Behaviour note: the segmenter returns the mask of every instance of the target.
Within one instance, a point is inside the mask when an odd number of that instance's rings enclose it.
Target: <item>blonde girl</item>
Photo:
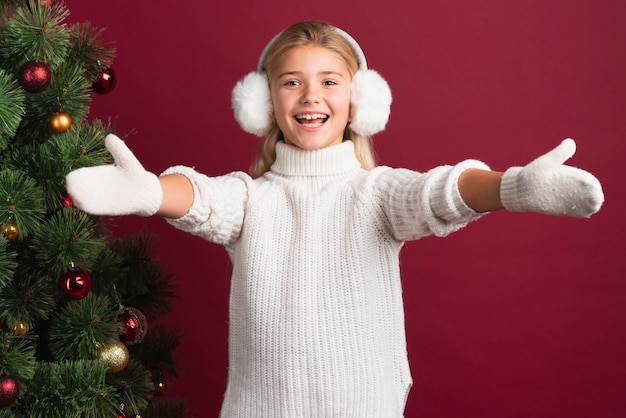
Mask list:
[[[210,178],[186,166],[171,167],[160,176],[147,172],[120,139],[111,134],[104,140],[115,161],[113,165],[78,169],[67,176],[67,188],[77,207],[95,215],[161,215],[178,228],[224,246],[233,264],[230,300],[228,383],[221,414],[222,418],[339,418],[402,418],[411,380],[407,357],[398,254],[404,242],[433,234],[444,237],[493,210],[526,211],[586,218],[598,210],[604,199],[598,179],[582,170],[562,164],[574,154],[575,144],[569,139],[524,167],[511,167],[505,173],[492,171],[482,162],[470,160],[421,172],[375,165],[370,145],[371,136],[385,128],[392,97],[386,82],[377,73],[369,69],[358,43],[345,32],[322,22],[301,22],[288,27],[270,42],[262,54],[257,70],[242,79],[233,92],[234,115],[244,130],[264,138],[251,174],[237,172]]]

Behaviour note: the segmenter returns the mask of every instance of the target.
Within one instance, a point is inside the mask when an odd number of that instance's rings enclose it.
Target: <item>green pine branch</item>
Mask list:
[[[8,375],[14,377],[23,384],[33,378],[35,373],[35,352],[32,338],[18,336],[7,332],[0,334],[0,375]]]
[[[123,280],[117,280],[116,287],[120,295],[122,303],[126,306],[138,308],[145,315],[149,322],[153,321],[170,312],[176,299],[175,286],[172,282],[173,275],[162,275],[160,263],[149,255],[154,243],[154,237],[146,234],[127,236],[113,241],[111,245],[124,260],[125,274]]]
[[[174,355],[175,350],[178,348],[182,340],[180,329],[168,327],[161,323],[150,326],[142,344],[128,347],[131,355],[137,358],[141,358],[144,365],[152,370],[157,370],[174,378],[178,377],[177,371],[179,365]]]
[[[187,417],[186,405],[186,401],[182,399],[167,399],[160,402],[156,402],[149,405],[142,415],[142,418],[180,418]]]
[[[93,80],[100,75],[103,70],[111,66],[115,53],[115,48],[104,46],[104,41],[102,37],[104,29],[94,27],[88,22],[74,24],[70,28],[70,40],[71,46],[68,55],[68,63],[83,66],[87,79]]]
[[[2,289],[13,277],[13,273],[18,264],[16,260],[17,253],[13,251],[9,248],[8,242],[5,237],[0,235],[0,294]]]
[[[154,384],[149,370],[136,360],[131,359],[125,369],[117,373],[111,374],[107,374],[106,381],[108,385],[115,388],[122,405],[124,405],[123,411],[128,414],[129,412],[135,415],[140,415],[142,410],[146,409],[153,398]]]
[[[106,384],[106,364],[100,361],[79,360],[54,363],[37,362],[35,378],[30,382],[27,391],[17,406],[23,411],[24,417],[35,418],[90,418],[113,417],[121,404],[115,388]]]
[[[50,276],[39,274],[34,266],[22,265],[14,271],[14,280],[10,281],[0,288],[0,324],[4,324],[8,330],[19,329],[32,330],[41,322],[47,320],[58,304],[58,288],[55,280],[51,280]]]
[[[24,90],[19,87],[16,78],[5,70],[0,69],[0,152],[6,148],[10,139],[14,136],[21,121],[25,114],[25,95]]]
[[[42,267],[46,270],[58,275],[68,270],[73,266],[89,270],[106,244],[104,237],[97,236],[98,225],[93,217],[72,208],[64,208],[40,224],[34,235],[31,245]]]
[[[0,40],[0,51],[4,68],[20,68],[24,62],[33,60],[45,62],[52,69],[63,64],[70,45],[70,31],[67,25],[63,23],[69,14],[69,10],[60,2],[55,2],[50,6],[45,6],[41,1],[29,0],[15,9],[15,13],[5,22]]]
[[[20,232],[20,236],[24,238],[28,236],[36,230],[42,219],[45,212],[43,198],[43,192],[34,180],[21,171],[13,169],[5,169],[0,171],[0,225],[7,225],[11,222],[14,222]]]
[[[49,329],[48,339],[50,351],[55,359],[62,360],[94,359],[98,358],[99,351],[107,342],[118,338],[119,332],[119,324],[116,320],[118,309],[111,301],[109,297],[102,295],[94,295],[90,293],[85,298],[67,304],[55,314]]]

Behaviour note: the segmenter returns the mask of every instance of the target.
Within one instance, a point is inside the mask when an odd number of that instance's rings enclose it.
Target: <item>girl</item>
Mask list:
[[[590,173],[562,164],[574,154],[575,143],[570,139],[525,167],[512,167],[504,173],[491,171],[482,162],[471,160],[421,173],[375,165],[368,138],[385,127],[392,98],[385,80],[368,68],[360,47],[347,33],[321,22],[295,23],[271,40],[261,56],[257,70],[243,79],[232,92],[235,116],[244,130],[265,137],[251,175],[237,172],[212,179],[184,166],[171,167],[159,177],[146,171],[121,140],[111,134],[104,140],[114,159],[114,165],[79,169],[67,175],[67,188],[77,207],[95,215],[162,215],[174,226],[225,246],[233,263],[230,303],[229,376],[221,416],[225,418],[331,417],[372,418],[401,418],[411,381],[407,358],[398,256],[404,242],[432,234],[444,236],[459,229],[487,212],[502,209],[584,217],[594,214],[604,201],[600,184]]]

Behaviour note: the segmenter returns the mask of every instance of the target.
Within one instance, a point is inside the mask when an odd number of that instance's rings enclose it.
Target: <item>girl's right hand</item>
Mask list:
[[[73,200],[75,207],[94,215],[127,215],[134,214],[142,216],[152,216],[158,211],[163,199],[163,193],[159,179],[156,175],[145,170],[142,165],[122,140],[113,134],[109,134],[105,139],[105,146],[113,157],[114,163],[110,165],[80,168],[69,173],[66,177],[66,188],[69,195]]]

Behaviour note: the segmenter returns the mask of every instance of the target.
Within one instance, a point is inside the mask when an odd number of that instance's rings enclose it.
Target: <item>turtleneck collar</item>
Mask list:
[[[284,175],[306,176],[335,175],[344,173],[359,168],[360,164],[354,153],[354,145],[352,141],[346,140],[340,144],[316,150],[305,150],[284,142],[285,141],[279,141],[276,146],[276,160],[271,167],[271,171]]]

